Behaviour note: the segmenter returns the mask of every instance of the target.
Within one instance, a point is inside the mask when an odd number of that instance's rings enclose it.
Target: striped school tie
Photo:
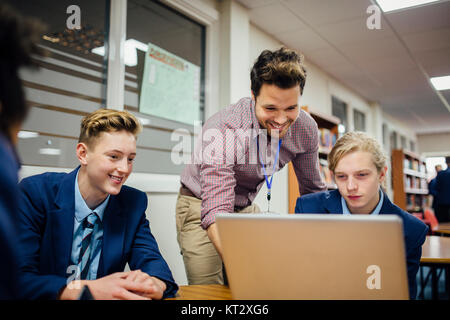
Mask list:
[[[85,280],[89,271],[91,262],[91,252],[93,245],[91,242],[92,235],[94,230],[95,224],[97,221],[98,217],[94,211],[90,215],[83,220],[83,228],[84,228],[82,241],[79,255],[78,264],[78,268],[81,272],[81,280]]]

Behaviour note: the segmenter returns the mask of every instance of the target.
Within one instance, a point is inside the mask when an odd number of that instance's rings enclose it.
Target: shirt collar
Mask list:
[[[109,201],[110,195],[99,205],[93,210],[88,207],[80,192],[78,182],[78,177],[79,169],[76,176],[75,185],[75,217],[78,222],[80,222],[93,212],[95,212],[102,222],[105,209]]]
[[[384,199],[384,194],[380,189],[379,191],[380,197],[379,201],[377,205],[374,210],[369,214],[374,215],[379,215]],[[345,199],[341,195],[341,202],[344,216],[345,215],[351,215],[351,213],[347,206]]]

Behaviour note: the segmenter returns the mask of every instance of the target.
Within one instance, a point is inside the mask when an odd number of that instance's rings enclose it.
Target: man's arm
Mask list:
[[[319,167],[318,146],[318,139],[317,130],[313,130],[311,138],[311,149],[307,152],[298,154],[292,162],[297,177],[299,188],[300,195],[312,193],[326,190],[326,186],[322,179],[320,175]]]
[[[221,243],[219,237],[217,226],[214,222],[213,224],[209,225],[209,226],[207,230],[207,234],[209,238],[213,244],[216,250],[222,259],[222,248]]]
[[[201,180],[201,186],[202,190],[201,195],[202,200],[201,209],[201,225],[207,232],[207,234],[220,256],[222,255],[222,251],[217,226],[215,223],[215,217],[217,213],[229,213],[234,212],[235,198],[235,192],[236,180],[234,176],[233,165],[220,165],[202,164],[200,172]]]

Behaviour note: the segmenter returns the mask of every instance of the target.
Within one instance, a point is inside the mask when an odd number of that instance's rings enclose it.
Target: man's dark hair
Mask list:
[[[10,7],[4,4],[0,3],[0,105],[0,133],[4,135],[11,140],[11,128],[22,123],[27,116],[28,110],[25,100],[21,81],[18,74],[20,67],[25,66],[35,66],[31,58],[31,54],[43,54],[43,50],[36,45],[39,40],[40,33],[44,31],[44,27],[36,20],[25,18],[19,15]]]
[[[283,47],[275,51],[265,50],[260,54],[253,67],[250,74],[251,80],[251,89],[255,98],[259,95],[261,87],[264,83],[273,84],[282,89],[288,89],[298,85],[300,86],[300,92],[302,95],[306,77],[306,71],[303,64],[303,56],[297,53],[296,51]]]
[[[448,165],[450,165],[450,156],[446,156],[448,157],[445,157],[446,163]]]

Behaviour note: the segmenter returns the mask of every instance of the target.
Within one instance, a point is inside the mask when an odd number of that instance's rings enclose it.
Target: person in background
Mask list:
[[[438,173],[442,170],[442,166],[438,164],[435,167],[436,176],[432,179],[430,181],[428,185],[429,194],[433,196],[432,208],[434,212],[435,213],[436,213],[438,205],[436,198],[437,191],[436,190],[436,177]]]
[[[438,202],[436,208],[436,217],[440,223],[449,222],[450,220],[450,156],[445,158],[447,166],[447,169],[439,172],[436,177],[436,201]]]
[[[18,220],[19,237],[22,244],[22,257],[19,263],[22,298],[27,299],[78,299],[83,286],[87,286],[95,299],[158,299],[174,296],[178,289],[167,264],[161,255],[156,241],[151,233],[145,212],[147,208],[147,195],[143,192],[124,185],[133,168],[133,162],[136,156],[136,138],[142,127],[133,115],[125,111],[99,109],[83,118],[76,153],[80,166],[68,174],[50,172],[25,178],[19,184],[21,191]],[[123,272],[127,262],[133,271]]]
[[[17,268],[18,262],[18,255],[21,247],[17,240],[17,233],[15,220],[18,213],[18,199],[19,191],[17,186],[20,163],[15,147],[18,141],[18,133],[29,109],[25,101],[22,85],[18,72],[21,67],[34,66],[31,58],[31,54],[44,54],[37,45],[43,25],[36,20],[25,18],[19,15],[6,5],[0,3],[0,132],[0,261],[0,299],[16,299],[19,293]]]
[[[422,252],[422,247],[429,228],[420,220],[392,203],[381,189],[381,184],[386,177],[387,168],[385,156],[379,143],[374,139],[361,132],[348,132],[337,140],[328,157],[329,167],[338,188],[337,190],[321,192],[302,196],[297,199],[295,213],[340,214],[348,215],[355,214],[369,214],[373,215],[386,214],[395,214],[403,220],[403,229],[406,253],[408,279],[410,298],[415,299],[417,291],[416,278]]]

